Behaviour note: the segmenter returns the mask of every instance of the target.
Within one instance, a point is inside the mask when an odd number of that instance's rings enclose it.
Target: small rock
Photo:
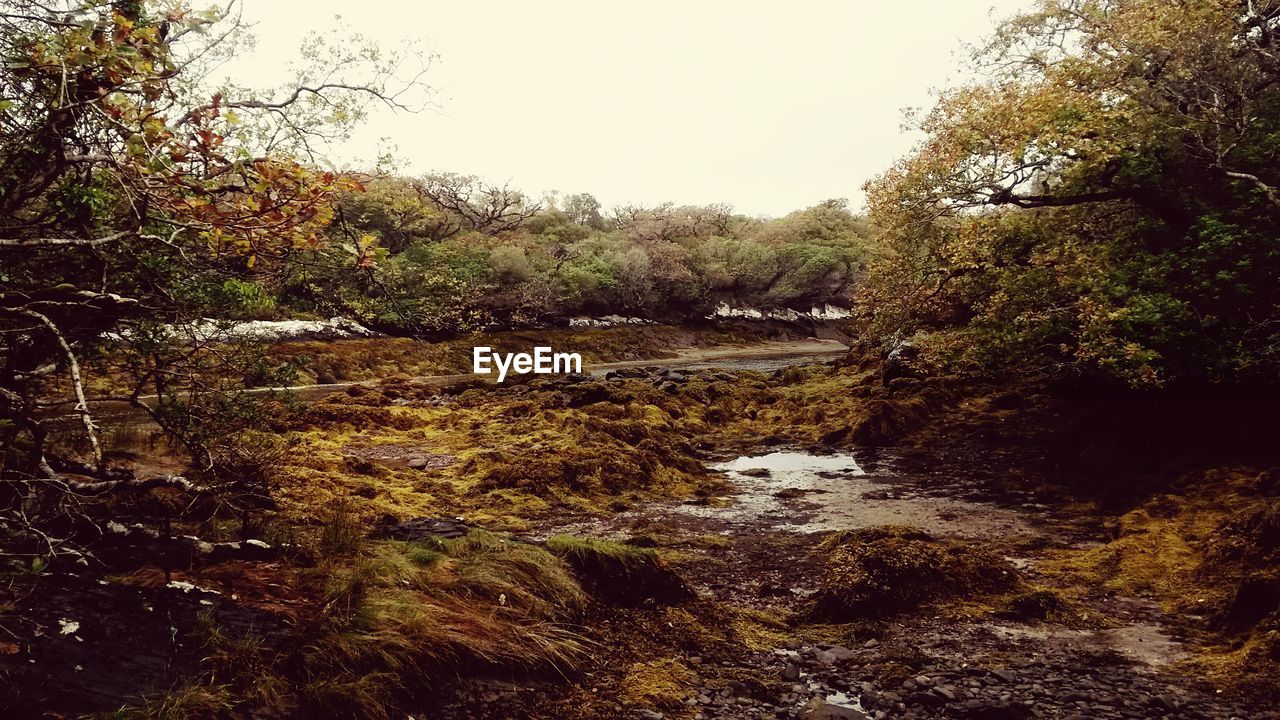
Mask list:
[[[805,720],[869,720],[868,716],[855,709],[825,702],[816,698],[805,710],[802,716]]]
[[[1016,675],[1013,671],[1004,669],[994,669],[990,673],[1005,683],[1013,683],[1016,679]]]
[[[822,665],[829,666],[856,658],[856,653],[842,646],[833,646],[828,649],[820,651],[815,656],[816,660]]]

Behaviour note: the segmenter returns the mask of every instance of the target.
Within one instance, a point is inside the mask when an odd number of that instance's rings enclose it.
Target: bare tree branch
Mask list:
[[[1243,180],[1247,181],[1255,185],[1266,197],[1269,202],[1275,206],[1280,207],[1280,194],[1275,187],[1271,186],[1255,175],[1248,173],[1229,170],[1225,168],[1220,168],[1224,174],[1231,178]]]
[[[76,410],[82,421],[86,435],[91,447],[95,468],[102,468],[103,454],[97,434],[97,429],[93,420],[83,388],[83,381],[79,364],[74,352],[59,328],[45,315],[28,308],[18,308],[10,311],[39,321],[47,328],[57,341],[68,363],[70,379],[76,400]]]
[[[0,248],[5,247],[21,248],[30,247],[69,246],[98,246],[136,235],[136,230],[125,230],[97,238],[0,238]]]

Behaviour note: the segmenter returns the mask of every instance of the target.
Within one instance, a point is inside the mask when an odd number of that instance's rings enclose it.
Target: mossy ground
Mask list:
[[[570,385],[541,381],[496,387],[435,388],[401,379],[350,388],[278,421],[278,430],[293,443],[290,460],[276,477],[274,532],[308,551],[313,563],[279,570],[304,607],[294,615],[314,620],[301,666],[283,667],[278,659],[258,660],[278,670],[254,678],[284,677],[298,707],[343,707],[350,716],[374,716],[405,704],[404,677],[426,692],[435,668],[460,662],[571,675],[597,645],[611,648],[607,672],[589,682],[582,678],[546,703],[563,717],[594,717],[621,703],[677,711],[692,685],[730,681],[715,665],[690,666],[683,659],[774,649],[798,637],[817,640],[876,631],[873,612],[844,612],[869,600],[902,613],[942,601],[955,616],[1010,618],[1071,624],[1084,622],[1081,608],[1108,592],[1152,597],[1173,613],[1210,618],[1191,630],[1200,650],[1190,671],[1207,670],[1222,686],[1249,689],[1274,677],[1279,643],[1274,613],[1235,627],[1226,622],[1244,581],[1275,561],[1275,487],[1252,466],[1225,467],[1167,483],[1166,492],[1146,494],[1113,518],[1106,542],[1044,549],[1034,578],[1012,578],[998,554],[892,531],[886,537],[834,537],[826,549],[828,596],[863,598],[834,615],[811,614],[812,608],[767,612],[701,598],[674,605],[600,603],[583,580],[584,557],[629,569],[660,562],[694,574],[709,554],[735,551],[734,542],[721,536],[673,534],[662,526],[642,530],[660,545],[679,546],[692,556],[578,538],[553,538],[544,549],[485,533],[425,544],[364,539],[368,527],[414,516],[460,516],[496,532],[527,533],[567,519],[605,515],[652,500],[699,497],[714,505],[725,484],[702,465],[707,451],[785,444],[816,448],[895,443],[914,452],[992,454],[1006,485],[1052,482],[1022,459],[1009,433],[1026,432],[1026,447],[1036,449],[1035,419],[1046,416],[1044,388],[1024,388],[1011,403],[1009,388],[967,384],[951,377],[882,385],[875,363],[845,362],[776,372],[694,373],[672,390],[642,378]],[[242,707],[276,692],[233,674],[220,674],[147,712],[161,716],[176,704],[216,706],[229,696]],[[1088,521],[1114,502],[1099,500],[1088,487],[1054,487],[1058,511]],[[369,341],[369,357],[350,357],[356,374],[386,370],[372,358],[396,354]],[[419,366],[396,360],[407,375],[451,361],[448,350]],[[955,436],[976,444],[957,447]]]
[[[1177,492],[1157,495],[1110,523],[1111,540],[1095,547],[1057,552],[1044,567],[1060,583],[1098,594],[1123,594],[1148,598],[1160,603],[1179,629],[1196,642],[1198,652],[1184,663],[1187,673],[1206,676],[1221,686],[1252,697],[1280,698],[1280,596],[1275,570],[1280,556],[1273,513],[1278,501],[1267,493],[1266,476],[1248,468],[1224,467],[1185,477]]]

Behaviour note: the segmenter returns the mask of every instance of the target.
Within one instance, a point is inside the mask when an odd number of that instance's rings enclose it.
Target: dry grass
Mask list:
[[[314,658],[343,667],[373,658],[394,671],[408,664],[427,666],[474,662],[533,667],[572,667],[584,649],[581,640],[567,628],[583,609],[584,594],[557,558],[538,548],[476,531],[464,539],[427,544],[388,541],[376,543],[356,560],[326,568],[325,612],[338,632],[325,643],[317,644]]]
[[[146,699],[140,706],[122,709],[118,712],[103,716],[122,720],[190,720],[221,717],[234,708],[235,704],[228,688],[222,685],[191,684],[181,686],[167,693]]]
[[[323,560],[312,570],[296,570],[292,585],[313,603],[296,655],[257,637],[232,637],[210,620],[202,624],[208,674],[200,681],[121,712],[120,717],[173,718],[222,717],[245,709],[283,716],[374,718],[399,717],[406,702],[427,697],[440,677],[471,667],[571,673],[596,649],[578,630],[587,597],[561,560],[541,548],[475,530],[464,538],[423,542],[369,541]]]
[[[667,604],[679,603],[692,599],[694,595],[677,573],[666,564],[656,550],[596,539],[559,535],[548,539],[546,546],[550,552],[566,561],[587,591],[602,601],[617,605],[636,605],[648,602]]]
[[[372,542],[354,557],[328,562],[315,572],[323,600],[323,616],[329,628],[311,641],[303,653],[304,676],[299,700],[301,708],[347,707],[341,714],[362,717],[380,717],[405,696],[426,692],[441,672],[474,665],[570,672],[589,654],[592,645],[577,632],[575,624],[585,605],[585,595],[560,561],[542,549],[475,530],[465,538],[421,543],[389,541]]]

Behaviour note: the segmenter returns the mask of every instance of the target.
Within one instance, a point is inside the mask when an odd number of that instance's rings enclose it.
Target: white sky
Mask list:
[[[441,108],[410,115],[375,114],[341,155],[350,158],[374,158],[379,137],[392,140],[404,172],[454,171],[506,182],[536,196],[548,191],[593,193],[606,207],[624,203],[729,204],[750,215],[779,215],[837,196],[861,204],[861,184],[907,153],[916,139],[901,130],[904,108],[931,105],[931,91],[960,80],[956,66],[964,43],[982,40],[996,20],[1030,4],[1030,0],[804,0],[792,2],[697,0],[499,2],[495,0],[241,0],[245,18],[256,25],[258,49],[228,68],[242,83],[262,82],[292,56],[307,30],[332,28],[338,14],[342,26],[390,44],[415,36],[440,56],[427,77]]]

